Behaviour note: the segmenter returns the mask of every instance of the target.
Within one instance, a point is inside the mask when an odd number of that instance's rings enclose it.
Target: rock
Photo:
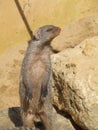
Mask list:
[[[85,130],[97,130],[98,128],[97,126],[98,122],[98,103],[97,105],[98,99],[97,95],[98,91],[97,89],[98,83],[98,67],[97,63],[98,59],[98,37],[94,37],[86,40],[79,45],[74,48],[70,48],[65,50],[60,53],[52,55],[53,70],[54,82],[54,87],[53,85],[54,91],[54,106],[58,108],[60,110],[68,113],[72,116],[73,120]],[[18,82],[20,70],[22,59],[24,55],[24,50],[26,50],[27,44],[28,43],[24,44],[18,45],[9,49],[5,54],[0,57],[0,64],[1,62],[0,69],[0,109],[2,108],[3,109],[14,106],[19,106],[18,87]],[[2,117],[0,115],[0,122],[1,122],[0,126],[1,130],[3,130],[2,127],[10,126],[12,127],[14,126],[12,122],[11,123],[9,118],[8,117],[5,110]],[[67,122],[68,121],[63,121],[62,121],[61,117],[63,120],[67,119],[63,117],[59,115],[58,116],[58,122],[63,122],[65,123],[58,127],[61,127],[65,125],[66,125],[66,130],[67,130],[67,126],[65,122]],[[74,129],[72,126],[68,126],[70,127],[70,130],[73,128]]]
[[[79,45],[74,48],[70,48],[65,50],[60,53],[52,55],[52,60],[54,84],[53,87],[54,93],[54,97],[53,102],[54,100],[54,106],[55,106],[60,110],[69,113],[74,121],[85,130],[98,130],[98,37],[95,37],[85,40]]]
[[[20,108],[18,107],[14,107],[7,109],[3,111],[0,111],[0,130],[24,130],[23,125],[22,127],[22,122],[20,114]],[[69,119],[65,118],[64,117],[60,115],[55,113],[55,116],[56,120],[54,120],[55,130],[66,130],[64,129],[69,130],[75,130],[75,129],[72,125]],[[38,126],[37,130],[43,130],[43,127],[39,124],[38,124],[37,128]]]
[[[23,130],[19,127],[22,127],[22,125],[20,113],[20,108],[15,106],[19,106],[19,102],[18,87],[18,82],[19,78],[20,68],[24,54],[25,51],[27,46],[27,43],[23,43],[25,44],[18,45],[11,48],[3,55],[0,58],[0,64],[1,62],[0,71],[0,105],[0,109],[3,109],[0,112],[0,130]],[[65,118],[59,114],[57,114],[55,115],[56,119],[56,122],[54,123],[56,130],[65,130],[66,127],[66,130],[80,130],[76,124],[69,118]],[[7,109],[5,109],[9,107],[11,108]]]
[[[98,35],[98,12],[85,18],[83,18],[75,22],[73,22],[62,28],[61,34],[56,38],[52,41],[52,47],[55,52],[58,52],[70,47],[74,47],[78,44],[85,39]]]
[[[76,130],[72,125],[69,120],[65,118],[59,114],[56,115],[56,120],[54,124],[55,125],[55,129],[53,130],[66,130],[64,129],[69,130]],[[78,130],[78,129],[77,128],[77,130]]]

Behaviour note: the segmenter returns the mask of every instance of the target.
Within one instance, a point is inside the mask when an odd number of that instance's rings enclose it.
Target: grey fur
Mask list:
[[[32,128],[35,127],[34,121],[35,123],[36,119],[37,117],[43,124],[45,128],[45,130],[52,130],[52,117],[51,113],[52,113],[51,94],[51,81],[50,83],[51,75],[51,69],[50,50],[50,46],[51,40],[57,36],[59,34],[60,30],[59,28],[52,25],[47,25],[42,27],[37,30],[34,36],[34,38],[28,45],[28,47],[24,58],[23,61],[21,70],[20,81],[19,93],[20,97],[21,107],[23,122],[24,126]]]

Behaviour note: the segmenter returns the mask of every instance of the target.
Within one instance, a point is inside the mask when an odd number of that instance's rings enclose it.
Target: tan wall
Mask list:
[[[26,16],[29,23],[32,29],[33,30],[34,30],[40,26],[44,25],[45,24],[53,24],[61,26],[68,24],[68,23],[86,16],[94,12],[98,11],[98,0],[19,0]],[[0,54],[1,54],[13,45],[22,43],[30,38],[23,22],[16,6],[14,0],[0,0]]]

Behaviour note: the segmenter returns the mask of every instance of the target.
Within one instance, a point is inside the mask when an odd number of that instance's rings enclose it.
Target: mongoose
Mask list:
[[[21,70],[20,81],[19,93],[20,97],[21,109],[23,124],[26,127],[31,128],[35,128],[35,123],[37,119],[41,120],[42,124],[43,123],[45,130],[52,130],[52,121],[48,118],[53,118],[49,109],[51,109],[51,90],[50,83],[51,73],[51,69],[50,50],[50,44],[53,38],[54,39],[60,32],[60,28],[52,25],[46,25],[42,27],[41,27],[34,33],[34,37],[32,41],[29,42],[27,50],[24,58],[23,61]]]

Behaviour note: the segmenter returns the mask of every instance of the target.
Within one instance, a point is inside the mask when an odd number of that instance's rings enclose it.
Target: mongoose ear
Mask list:
[[[40,37],[38,31],[35,31],[34,36],[36,39],[36,40],[40,40]]]

